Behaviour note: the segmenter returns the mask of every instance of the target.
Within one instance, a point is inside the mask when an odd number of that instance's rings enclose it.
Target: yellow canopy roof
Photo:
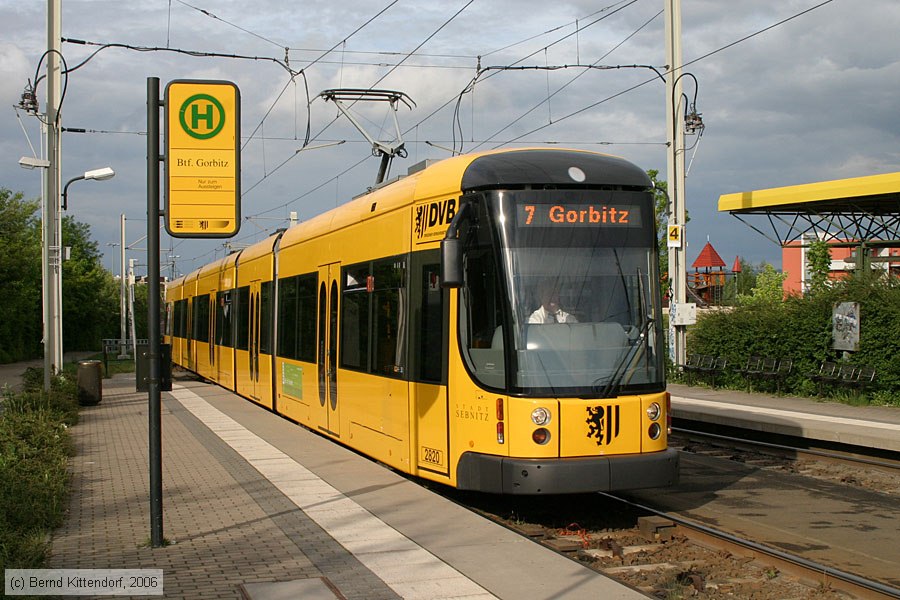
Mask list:
[[[845,179],[727,194],[719,196],[718,211],[744,214],[766,212],[819,212],[823,210],[830,212],[866,212],[870,214],[896,213],[900,194],[900,172]]]

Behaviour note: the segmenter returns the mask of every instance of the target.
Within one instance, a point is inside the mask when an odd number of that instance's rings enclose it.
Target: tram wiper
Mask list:
[[[631,365],[639,350],[647,347],[649,340],[647,334],[649,328],[654,322],[654,318],[647,314],[646,307],[647,305],[644,286],[640,270],[638,269],[638,280],[641,314],[644,318],[638,333],[637,339],[617,365],[603,387],[598,392],[599,398],[610,398],[615,390],[617,396],[621,382]]]

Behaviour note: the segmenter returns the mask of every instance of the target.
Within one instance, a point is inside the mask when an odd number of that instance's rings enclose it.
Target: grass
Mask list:
[[[49,556],[50,531],[62,524],[66,508],[69,488],[68,460],[72,452],[72,443],[67,428],[79,420],[74,377],[64,374],[54,379],[49,393],[42,391],[43,377],[41,369],[29,369],[24,376],[24,389],[20,394],[5,390],[0,398],[0,502],[0,571],[10,568],[43,568]]]
[[[100,360],[104,365],[104,377],[108,378],[121,373],[135,373],[135,362],[133,358],[129,358],[120,360],[113,355],[108,355],[105,363],[104,364],[103,354],[101,353],[89,358],[93,360]]]

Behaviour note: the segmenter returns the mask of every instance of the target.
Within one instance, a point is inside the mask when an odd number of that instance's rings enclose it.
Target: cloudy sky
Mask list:
[[[397,113],[409,156],[394,161],[393,175],[426,158],[446,158],[453,144],[466,150],[550,143],[617,154],[666,177],[665,87],[648,68],[582,69],[570,65],[650,65],[662,70],[665,62],[663,0],[556,0],[382,0],[376,1],[174,0],[63,0],[62,37],[92,44],[63,43],[62,51],[71,69],[61,118],[64,126],[89,132],[63,134],[62,180],[110,164],[118,175],[107,182],[81,182],[69,188],[69,213],[89,225],[111,268],[119,236],[119,213],[126,214],[129,256],[145,263],[146,199],[146,77],[158,76],[163,84],[174,79],[221,79],[236,82],[242,94],[242,227],[231,246],[246,246],[285,224],[292,210],[303,220],[344,202],[373,183],[378,165],[363,137],[317,93],[335,87],[396,89],[407,94],[416,104]],[[900,171],[900,113],[897,109],[900,75],[900,4],[895,0],[834,0],[738,44],[733,43],[819,5],[823,0],[683,0],[683,59],[700,86],[685,78],[685,91],[707,124],[703,138],[689,137],[687,193],[689,265],[708,238],[729,265],[736,255],[756,264],[766,261],[780,267],[780,249],[733,217],[716,211],[718,198],[723,193]],[[46,1],[0,0],[0,77],[2,85],[0,186],[39,198],[40,175],[17,166],[18,157],[41,151],[38,119],[14,109],[46,48]],[[186,273],[226,251],[221,240],[173,240],[163,233],[162,248],[175,258],[177,272]],[[378,139],[391,140],[394,125],[383,103],[358,108],[362,124]],[[571,66],[565,69],[488,70],[459,104],[457,128],[453,128],[457,99],[479,67],[524,67]],[[43,111],[46,89],[42,80],[37,90]],[[298,154],[309,128],[311,140],[306,150]],[[210,55],[241,55],[255,60]]]

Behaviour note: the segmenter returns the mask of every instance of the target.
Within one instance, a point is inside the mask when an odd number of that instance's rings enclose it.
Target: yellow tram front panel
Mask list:
[[[568,457],[597,456],[640,453],[643,424],[641,412],[641,398],[632,395],[612,398],[600,399],[565,399],[560,401],[559,422],[560,437],[562,441],[560,448],[560,457]]]

